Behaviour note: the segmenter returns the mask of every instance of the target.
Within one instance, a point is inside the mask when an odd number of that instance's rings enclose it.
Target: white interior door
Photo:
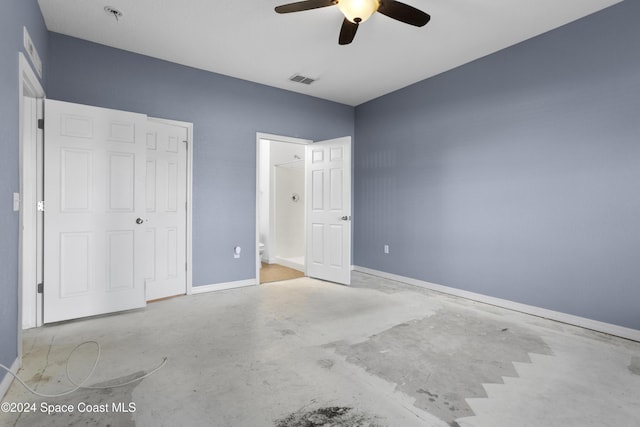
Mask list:
[[[143,115],[57,101],[45,100],[45,113],[44,194],[45,198],[44,241],[44,323],[52,322],[142,307],[145,305],[144,280],[142,262],[144,226],[140,224],[145,213],[145,132],[147,116]]]
[[[147,301],[186,293],[186,249],[187,157],[188,129],[184,126],[153,120],[148,121],[146,140],[147,157],[146,166],[145,263],[145,271],[146,297]]]
[[[351,229],[351,137],[344,137],[332,140],[317,142],[306,147],[306,178],[307,246],[306,255],[308,276],[347,285],[350,285]]]

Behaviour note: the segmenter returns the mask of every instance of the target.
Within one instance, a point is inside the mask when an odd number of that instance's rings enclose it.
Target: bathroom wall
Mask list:
[[[304,268],[305,242],[305,208],[305,183],[304,162],[296,162],[275,167],[275,205],[276,245],[276,262],[292,267]],[[300,264],[296,266],[287,264],[289,263]]]

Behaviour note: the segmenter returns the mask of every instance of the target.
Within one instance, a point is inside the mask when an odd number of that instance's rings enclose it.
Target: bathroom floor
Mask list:
[[[297,278],[304,277],[304,273],[298,270],[287,267],[277,264],[272,264],[262,263],[262,267],[260,271],[260,283],[266,283],[293,279]]]

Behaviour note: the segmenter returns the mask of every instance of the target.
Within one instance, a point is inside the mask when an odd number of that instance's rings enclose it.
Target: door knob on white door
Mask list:
[[[137,218],[136,220],[136,224],[138,224],[139,225],[144,223],[144,220],[141,218]]]
[[[340,220],[347,221],[351,220],[351,216],[342,216],[340,219]]]

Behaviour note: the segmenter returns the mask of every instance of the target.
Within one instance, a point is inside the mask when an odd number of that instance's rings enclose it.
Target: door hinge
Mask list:
[[[44,130],[44,119],[38,119],[37,124],[38,129],[40,129]]]
[[[45,202],[43,201],[38,201],[37,204],[37,211],[41,212],[45,212]]]
[[[41,294],[43,293],[43,289],[44,287],[43,283],[39,283],[38,285],[37,283],[37,293]]]

